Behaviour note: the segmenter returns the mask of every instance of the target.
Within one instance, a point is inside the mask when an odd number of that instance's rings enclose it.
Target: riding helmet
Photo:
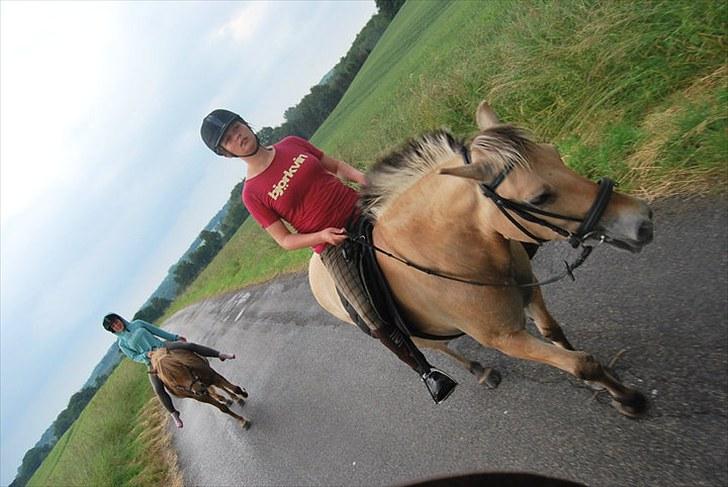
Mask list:
[[[248,125],[243,118],[231,111],[223,109],[215,109],[203,119],[201,130],[201,136],[205,144],[214,152],[219,155],[227,155],[226,151],[220,146],[223,137],[226,131],[234,122],[238,121],[246,125]]]

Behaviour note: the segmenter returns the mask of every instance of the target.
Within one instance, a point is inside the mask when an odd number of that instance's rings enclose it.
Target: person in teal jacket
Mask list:
[[[173,334],[143,320],[134,320],[129,322],[116,313],[110,313],[103,318],[103,328],[117,336],[117,344],[122,352],[132,360],[144,364],[151,369],[150,355],[152,351],[159,348],[174,349],[186,349],[205,357],[211,357],[218,358],[222,361],[235,358],[234,354],[221,353],[211,348],[188,342],[184,336]],[[178,429],[183,427],[179,412],[175,408],[163,384],[156,374],[149,374],[149,379],[153,388],[161,403],[170,414]]]

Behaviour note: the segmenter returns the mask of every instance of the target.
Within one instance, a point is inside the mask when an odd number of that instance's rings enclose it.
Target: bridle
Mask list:
[[[540,286],[558,281],[568,276],[575,281],[573,271],[584,263],[595,247],[585,243],[588,239],[598,238],[597,246],[609,239],[604,235],[594,230],[609,203],[615,183],[610,179],[605,177],[598,181],[599,188],[595,199],[587,213],[583,219],[550,212],[505,198],[496,192],[497,188],[506,178],[515,165],[509,164],[488,184],[479,182],[479,189],[486,198],[490,199],[509,221],[524,234],[536,242],[539,246],[548,241],[534,235],[513,216],[513,212],[524,220],[543,226],[566,238],[573,248],[582,247],[582,252],[571,264],[565,261],[565,269],[562,273],[545,280],[526,284],[488,283],[451,276],[416,264],[376,246],[371,242],[367,242],[365,237],[359,236],[354,241],[377,251],[421,272],[442,278],[472,285],[492,287],[519,287],[524,288]],[[581,222],[575,233],[541,218],[541,216],[569,221]],[[463,146],[461,152],[466,165],[472,164],[467,147]]]
[[[513,168],[514,164],[509,164],[502,170],[490,184],[480,183],[479,187],[482,194],[491,200],[510,222],[526,235],[540,245],[548,241],[534,235],[519,222],[513,216],[509,211],[515,213],[523,219],[543,226],[566,238],[573,248],[583,246],[586,239],[595,236],[594,228],[602,216],[611,198],[615,182],[608,178],[601,178],[598,182],[599,189],[592,205],[583,219],[550,212],[525,204],[510,200],[499,195],[496,190],[505,179]],[[535,215],[539,215],[569,221],[582,222],[575,233],[543,219]],[[472,164],[466,147],[462,147],[462,154],[466,164]]]

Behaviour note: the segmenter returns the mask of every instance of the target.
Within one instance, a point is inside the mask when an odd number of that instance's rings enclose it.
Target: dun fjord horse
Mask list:
[[[231,411],[228,406],[232,405],[234,399],[242,407],[248,395],[246,390],[231,383],[211,367],[207,359],[188,350],[180,349],[168,350],[164,348],[160,348],[153,351],[151,357],[152,373],[156,373],[169,392],[178,397],[195,399],[201,402],[210,404],[238,420],[245,429],[250,428],[250,421],[243,417]],[[220,391],[225,391],[231,399],[226,398]]]
[[[541,362],[564,370],[596,387],[606,389],[615,407],[626,416],[638,416],[647,409],[646,397],[615,379],[591,354],[574,349],[546,307],[528,257],[520,242],[540,243],[557,239],[568,239],[572,245],[583,247],[595,239],[635,253],[653,239],[652,211],[640,200],[612,191],[612,182],[605,178],[598,185],[567,169],[554,146],[535,142],[522,130],[501,123],[487,104],[481,103],[475,115],[480,131],[466,147],[442,130],[411,141],[405,148],[379,161],[367,174],[368,184],[360,197],[364,212],[376,221],[373,236],[379,263],[405,318],[422,333],[449,337],[462,331],[483,345],[494,348],[509,356]],[[316,254],[309,263],[309,280],[315,298],[326,310],[343,321],[352,322],[341,303],[334,285]],[[531,316],[546,342],[525,331],[526,318]],[[436,342],[414,339],[419,346],[431,346],[454,355]],[[472,370],[474,364],[461,357],[455,357]],[[486,382],[496,374],[485,369]],[[435,271],[439,276],[421,270]]]

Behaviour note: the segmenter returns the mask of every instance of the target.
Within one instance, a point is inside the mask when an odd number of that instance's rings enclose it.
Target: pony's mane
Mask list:
[[[402,147],[379,159],[366,173],[367,185],[360,193],[360,205],[363,213],[375,221],[390,202],[403,193],[422,177],[445,160],[457,156],[461,158],[465,144],[446,130],[438,130],[407,141]],[[525,131],[509,125],[499,125],[479,133],[472,142],[472,147],[489,153],[488,162],[496,172],[515,166],[528,167],[528,154],[532,151],[534,143]]]

